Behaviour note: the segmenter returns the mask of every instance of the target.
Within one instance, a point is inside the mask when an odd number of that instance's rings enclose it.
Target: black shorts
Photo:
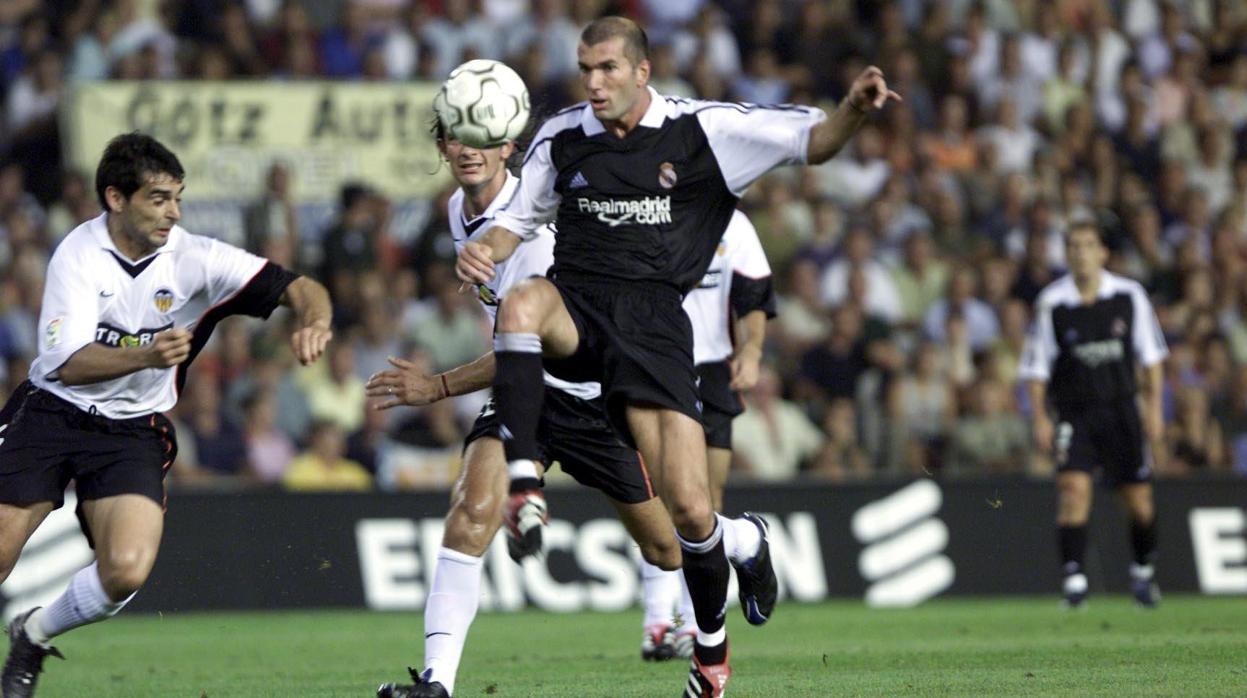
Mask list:
[[[707,446],[712,448],[731,449],[732,425],[733,419],[744,411],[739,394],[731,390],[731,369],[728,360],[697,365],[698,385],[702,411],[702,422],[705,431]]]
[[[1093,472],[1099,466],[1103,482],[1114,487],[1125,484],[1149,482],[1152,478],[1152,462],[1150,450],[1147,445],[1138,409],[1132,400],[1118,404],[1059,410],[1055,438],[1055,451],[1058,472],[1071,471]]]
[[[545,361],[546,368],[552,375],[574,382],[597,381],[601,383],[606,403],[606,413],[621,438],[631,446],[635,446],[626,419],[626,407],[630,404],[650,405],[682,412],[697,421],[701,419],[692,353],[693,338],[691,325],[682,305],[682,297],[676,289],[661,284],[610,280],[578,273],[561,272],[551,277],[577,329],[581,341],[572,357]]]
[[[561,390],[547,387],[538,427],[539,459],[548,466],[556,462],[580,484],[599,490],[615,501],[630,504],[645,502],[655,497],[648,474],[636,451],[622,443],[606,419],[601,398],[590,401],[578,398]],[[465,440],[465,447],[481,437],[499,438],[497,413],[492,398],[482,409]]]
[[[0,412],[0,437],[0,502],[21,506],[50,500],[57,509],[64,504],[64,492],[71,479],[75,481],[79,502],[123,494],[141,494],[165,506],[163,479],[177,454],[176,437],[173,425],[161,414],[118,420],[86,412],[27,381],[20,385]]]

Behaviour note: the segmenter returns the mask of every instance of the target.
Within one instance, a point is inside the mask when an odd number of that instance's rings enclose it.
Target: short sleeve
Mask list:
[[[540,133],[528,153],[521,170],[520,183],[509,203],[495,214],[493,224],[502,227],[526,240],[531,240],[537,235],[540,228],[555,218],[561,197],[553,188],[558,174],[551,158],[551,138]]]
[[[756,310],[763,310],[768,318],[776,316],[776,303],[771,269],[753,225],[742,212],[736,211],[730,221],[726,235],[730,244],[730,263],[732,278],[730,296],[731,307],[739,317]]]
[[[1060,351],[1055,339],[1055,333],[1053,328],[1051,303],[1041,301],[1037,304],[1035,317],[1025,342],[1018,373],[1019,379],[1048,382],[1051,372],[1051,366]]]
[[[1140,364],[1145,367],[1150,367],[1161,362],[1168,354],[1167,345],[1156,314],[1144,289],[1139,284],[1132,284],[1131,293],[1134,312],[1133,333],[1133,348]]]
[[[736,196],[741,196],[751,183],[776,166],[806,163],[810,130],[827,117],[821,109],[789,105],[765,106],[744,104],[710,103],[696,112],[729,190]]]
[[[97,291],[88,274],[83,271],[85,264],[79,264],[67,254],[53,254],[47,270],[38,329],[38,343],[41,365],[49,368],[48,378],[53,378],[57,370],[67,362],[72,355],[93,341],[99,318]]]
[[[298,276],[277,264],[217,240],[211,240],[209,246],[207,261],[209,304],[214,307],[229,303],[229,314],[240,314],[266,318],[276,307],[287,286]]]

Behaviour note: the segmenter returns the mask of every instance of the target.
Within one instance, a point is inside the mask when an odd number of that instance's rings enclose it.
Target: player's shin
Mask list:
[[[453,694],[457,671],[469,629],[478,610],[483,569],[483,559],[443,547],[439,551],[431,589],[426,603],[424,619],[425,643],[425,671],[429,681],[441,683],[447,692]]]
[[[494,387],[502,439],[508,464],[511,498],[506,511],[506,521],[510,535],[509,550],[516,560],[538,552],[541,547],[541,530],[545,523],[547,514],[544,498],[541,493],[536,464],[538,457],[537,432],[544,394],[540,336],[531,333],[499,332],[495,338],[496,373]]]
[[[116,614],[133,598],[134,594],[120,601],[113,601],[104,590],[98,571],[98,563],[94,563],[75,574],[65,592],[50,605],[33,613],[27,621],[26,628],[31,640],[37,644],[46,646],[52,638],[78,627],[103,620]]]
[[[698,629],[696,653],[702,664],[721,664],[726,658],[726,634],[725,625],[726,605],[729,575],[729,564],[723,546],[721,526],[716,519],[714,530],[709,537],[701,541],[691,541],[678,535],[683,552],[683,574],[693,602]]]

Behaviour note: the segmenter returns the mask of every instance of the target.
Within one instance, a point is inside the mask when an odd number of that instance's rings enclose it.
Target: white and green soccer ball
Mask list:
[[[436,115],[445,129],[448,138],[474,148],[493,148],[515,139],[523,132],[530,114],[529,92],[521,77],[507,65],[493,60],[477,59],[466,62],[453,70],[435,98],[433,104]]]

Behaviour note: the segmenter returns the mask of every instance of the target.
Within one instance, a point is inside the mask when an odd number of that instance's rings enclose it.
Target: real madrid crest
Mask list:
[[[659,168],[658,178],[660,186],[666,189],[670,189],[674,187],[678,180],[674,165],[669,162],[663,162]]]
[[[168,288],[161,288],[154,293],[154,304],[157,310],[162,314],[170,312],[174,299],[173,293]]]

